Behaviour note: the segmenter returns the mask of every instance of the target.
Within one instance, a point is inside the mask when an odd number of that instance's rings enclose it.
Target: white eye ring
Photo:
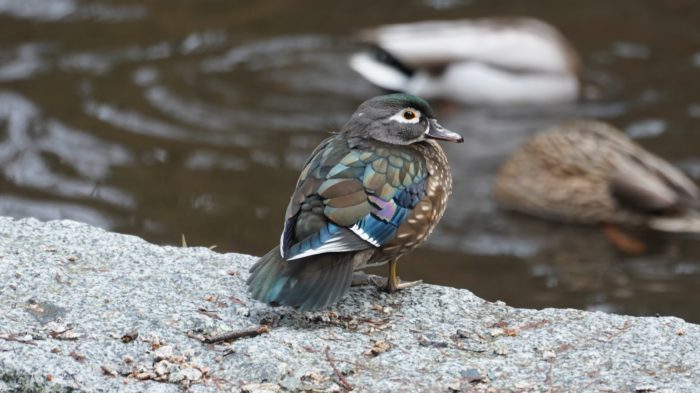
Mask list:
[[[388,119],[401,123],[408,124],[417,124],[420,120],[421,116],[421,112],[413,108],[405,108],[401,110],[394,115]]]

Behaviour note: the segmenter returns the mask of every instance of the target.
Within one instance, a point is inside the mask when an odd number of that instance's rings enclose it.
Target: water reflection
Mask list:
[[[117,6],[108,4],[104,2],[81,2],[74,0],[0,0],[0,12],[18,18],[24,18],[44,22],[63,20],[71,21],[89,19],[116,22],[143,18],[147,13],[147,9],[139,4]]]
[[[48,219],[71,218],[167,244],[178,244],[184,232],[190,245],[218,245],[219,250],[261,254],[277,240],[289,193],[308,154],[327,133],[341,126],[360,101],[381,92],[348,68],[348,57],[362,48],[352,37],[359,28],[424,19],[447,19],[520,13],[545,19],[562,30],[582,54],[588,102],[536,109],[460,107],[446,103],[435,103],[445,127],[463,132],[465,144],[446,147],[455,176],[455,193],[444,220],[426,246],[402,260],[401,272],[405,279],[423,278],[430,282],[469,288],[481,296],[527,307],[574,307],[640,314],[673,314],[699,322],[700,247],[695,238],[647,234],[653,252],[640,258],[620,255],[596,228],[557,225],[499,211],[490,199],[491,181],[500,162],[533,131],[564,119],[578,116],[602,118],[615,124],[649,150],[677,164],[696,179],[700,179],[700,149],[693,139],[700,122],[697,63],[699,12],[690,12],[695,3],[678,1],[640,5],[634,1],[581,3],[575,7],[550,1],[527,7],[516,1],[493,2],[475,1],[360,2],[347,5],[315,1],[296,6],[284,1],[239,3],[220,1],[175,5],[170,1],[124,2],[61,0],[0,0],[0,32],[5,39],[0,50],[0,214]],[[625,12],[626,25],[620,30],[618,17],[602,15],[602,10]],[[594,16],[601,28],[590,35],[590,21]],[[349,19],[366,21],[360,26]]]

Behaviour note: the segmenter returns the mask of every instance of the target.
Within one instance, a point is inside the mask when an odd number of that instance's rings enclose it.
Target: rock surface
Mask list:
[[[0,391],[72,391],[179,392],[185,388],[193,392],[239,391],[270,392],[297,390],[379,392],[418,391],[576,391],[677,392],[694,391],[700,384],[700,327],[672,317],[640,318],[562,309],[524,310],[482,300],[466,290],[423,285],[390,296],[370,287],[354,288],[342,303],[323,312],[301,313],[288,309],[270,308],[251,300],[244,289],[247,270],[256,258],[237,254],[220,254],[204,248],[159,247],[132,236],[116,234],[72,221],[39,222],[33,219],[0,219]],[[267,324],[270,332],[229,342],[204,344],[199,337]]]

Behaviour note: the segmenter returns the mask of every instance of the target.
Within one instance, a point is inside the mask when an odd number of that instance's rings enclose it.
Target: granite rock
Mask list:
[[[694,391],[700,384],[700,327],[675,317],[643,318],[567,309],[527,310],[480,299],[467,290],[423,284],[390,296],[370,286],[354,288],[341,303],[321,312],[301,313],[287,308],[271,308],[250,299],[244,283],[255,257],[238,254],[221,254],[205,248],[161,247],[132,236],[112,233],[78,222],[0,218],[0,391],[69,392],[140,392],[295,391],[299,390],[377,392],[416,391],[522,392],[567,391],[638,391],[677,392]],[[226,342],[204,344],[200,338],[230,331],[255,327],[268,324],[270,332]]]

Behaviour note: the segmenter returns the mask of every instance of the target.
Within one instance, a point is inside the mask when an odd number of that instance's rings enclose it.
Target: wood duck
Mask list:
[[[573,121],[535,135],[512,155],[502,166],[496,178],[493,193],[497,202],[510,209],[549,219],[592,224],[598,223],[605,224],[606,233],[621,250],[634,253],[643,251],[643,246],[614,229],[611,225],[645,226],[657,230],[671,232],[700,232],[700,215],[697,209],[700,204],[700,193],[694,182],[669,163],[645,150],[612,126],[598,121]]]
[[[274,306],[289,306],[302,310],[314,310],[335,303],[348,292],[354,271],[369,266],[390,263],[386,288],[390,293],[413,284],[399,282],[395,268],[398,258],[414,249],[426,239],[442,216],[452,189],[452,180],[446,156],[436,140],[464,142],[461,136],[442,127],[437,121],[428,103],[421,98],[404,94],[392,94],[373,98],[361,104],[340,132],[324,140],[313,152],[303,168],[289,203],[279,245],[258,260],[252,268],[247,282],[253,298]]]
[[[434,21],[383,26],[362,32],[359,38],[373,46],[373,51],[354,55],[350,60],[351,67],[373,84],[390,91],[401,91],[422,96],[427,99],[442,98],[454,100],[469,104],[548,104],[575,101],[579,95],[579,58],[572,46],[554,27],[537,19],[521,17],[495,17],[470,20]]]

